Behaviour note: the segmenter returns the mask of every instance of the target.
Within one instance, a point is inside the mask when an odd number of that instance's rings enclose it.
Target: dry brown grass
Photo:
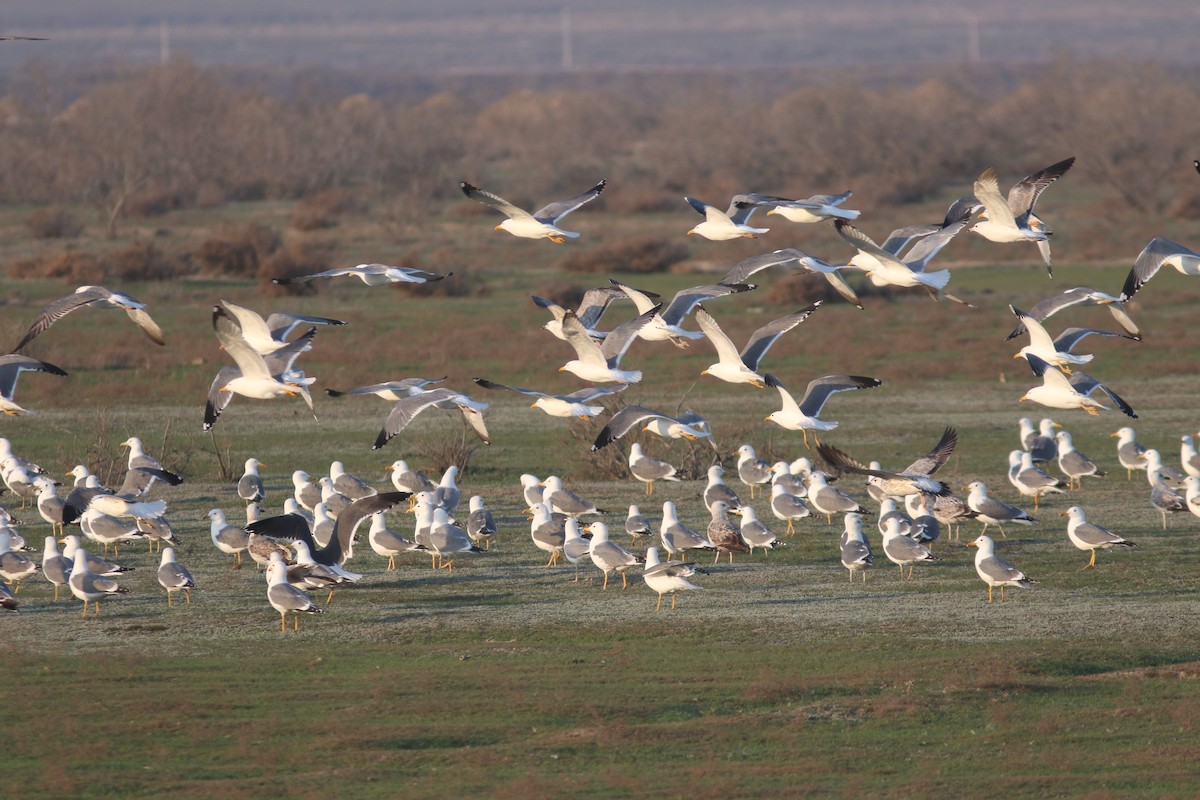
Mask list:
[[[83,225],[75,219],[73,215],[60,206],[51,206],[32,211],[25,221],[25,228],[29,235],[36,239],[50,239],[73,238],[79,235],[83,230]]]
[[[686,246],[657,237],[643,236],[568,254],[557,264],[560,270],[575,273],[606,274],[627,273],[641,274],[667,272],[675,265],[687,259],[690,253]]]

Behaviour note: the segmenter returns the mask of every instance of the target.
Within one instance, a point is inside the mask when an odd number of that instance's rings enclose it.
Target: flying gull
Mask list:
[[[649,341],[669,340],[680,348],[688,348],[688,341],[702,338],[705,334],[698,331],[688,331],[681,327],[685,318],[704,301],[711,299],[754,290],[757,285],[744,283],[734,284],[717,283],[686,288],[676,293],[669,304],[652,318],[651,323],[637,330],[637,337]],[[627,285],[615,279],[609,280],[630,297],[635,304],[639,314],[653,310],[658,311],[660,305],[657,298]]]
[[[677,439],[682,438],[690,440],[707,439],[715,451],[716,447],[706,420],[697,414],[689,412],[676,417],[642,406],[626,406],[613,415],[599,433],[591,448],[593,452],[605,447],[639,425],[645,430],[667,438]]]
[[[1125,310],[1122,298],[1084,287],[1078,287],[1050,297],[1038,303],[1026,312],[1025,316],[1041,322],[1063,309],[1077,305],[1095,305],[1107,308],[1115,320],[1130,338],[1141,341],[1140,330]],[[1004,340],[1009,341],[1025,332],[1024,321],[1019,321],[1017,325]]]
[[[337,268],[306,275],[273,278],[271,282],[281,285],[304,283],[319,279],[342,277],[351,277],[360,279],[364,284],[370,287],[393,284],[421,284],[443,280],[454,273],[441,274],[410,267],[392,266],[374,263],[351,267]]]
[[[1128,300],[1165,265],[1175,268],[1179,273],[1188,276],[1200,276],[1200,254],[1184,246],[1163,237],[1157,237],[1149,242],[1138,256],[1125,282],[1120,299],[1124,302]]]
[[[560,229],[557,225],[561,219],[581,206],[599,196],[606,186],[606,180],[601,180],[598,184],[578,196],[552,203],[532,213],[523,210],[496,195],[478,188],[465,181],[460,181],[460,188],[467,197],[497,209],[509,217],[495,229],[504,230],[517,237],[535,239],[546,238],[558,244],[564,243],[567,238],[578,238],[581,234]]]
[[[24,371],[44,372],[59,376],[67,376],[66,371],[52,364],[27,356],[12,354],[0,355],[0,412],[8,416],[17,416],[32,413],[15,402],[14,397],[18,377]]]
[[[146,305],[128,295],[99,286],[81,286],[72,294],[55,301],[44,307],[39,315],[13,350],[18,351],[68,313],[82,307],[90,305],[96,308],[119,308],[125,310],[131,321],[152,341],[160,346],[165,344],[165,340],[159,327],[145,310]]]
[[[820,445],[816,432],[832,430],[838,426],[838,422],[819,419],[819,415],[825,404],[832,395],[840,392],[877,387],[883,382],[873,377],[845,375],[828,375],[810,381],[799,404],[782,383],[773,375],[769,373],[765,376],[766,384],[778,390],[782,401],[781,409],[768,415],[765,419],[789,430],[798,430],[802,432],[805,446],[808,447],[807,430],[814,430],[814,441]]]
[[[755,228],[748,225],[748,221],[758,204],[748,199],[747,195],[735,195],[732,200],[728,210],[723,212],[717,207],[705,203],[693,197],[685,196],[685,201],[706,219],[688,231],[688,235],[695,234],[713,241],[721,241],[742,238],[756,238],[770,230],[766,228]]]
[[[487,408],[488,404],[477,401],[462,393],[448,388],[437,388],[422,392],[414,396],[403,398],[395,403],[371,449],[378,449],[406,428],[418,414],[432,407],[455,409],[461,411],[465,420],[486,445],[492,442],[481,412]]]
[[[746,383],[763,389],[767,381],[758,371],[761,360],[780,337],[806,320],[821,305],[819,301],[795,312],[776,319],[760,327],[752,333],[747,342],[739,353],[733,343],[703,306],[698,306],[695,313],[697,322],[716,350],[719,360],[705,369],[701,374],[711,376],[730,383]]]
[[[1073,156],[1025,177],[1011,188],[1006,199],[1000,194],[996,171],[989,166],[974,183],[974,195],[984,207],[984,218],[972,226],[971,230],[991,241],[1001,243],[1035,241],[1046,265],[1049,276],[1053,278],[1049,241],[1053,232],[1034,212],[1034,207],[1041,193],[1069,170],[1075,160]]]
[[[1042,385],[1032,388],[1021,397],[1020,401],[1032,401],[1051,408],[1082,409],[1092,416],[1097,416],[1100,410],[1109,410],[1106,406],[1089,396],[1099,389],[1106,394],[1123,413],[1132,418],[1139,417],[1130,405],[1106,385],[1086,373],[1076,371],[1069,377],[1058,367],[1052,365],[1032,354],[1026,354],[1026,359],[1034,373],[1043,379]]]
[[[604,406],[587,405],[595,400],[621,392],[627,388],[628,384],[618,383],[581,389],[565,395],[557,395],[526,388],[508,386],[481,378],[474,378],[474,382],[483,388],[498,390],[506,390],[536,398],[530,407],[539,409],[551,416],[568,418],[573,417],[593,417],[604,411]]]

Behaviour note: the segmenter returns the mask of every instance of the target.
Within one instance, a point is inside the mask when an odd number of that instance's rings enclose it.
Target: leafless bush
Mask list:
[[[460,473],[460,477],[468,472],[470,461],[475,452],[483,445],[472,431],[468,430],[465,423],[463,428],[459,434],[445,433],[429,434],[411,439],[408,444],[411,452],[416,454],[422,462],[428,464],[433,471],[444,472],[450,465],[458,465]]]
[[[166,280],[190,273],[190,267],[185,260],[176,255],[163,252],[152,243],[138,243],[131,244],[128,248],[111,253],[107,258],[107,274],[111,277],[127,280],[147,281],[154,280]]]
[[[202,181],[196,189],[193,203],[194,207],[203,209],[220,207],[225,204],[227,199],[225,190],[216,181]]]
[[[101,284],[107,273],[106,263],[96,256],[88,253],[65,253],[10,262],[7,267],[8,277],[15,279],[61,279],[68,283],[85,284]]]
[[[347,188],[335,187],[316,193],[307,195],[300,200],[293,214],[290,225],[294,229],[304,231],[316,230],[336,226],[340,217],[363,212],[364,204],[362,193]]]
[[[34,211],[25,219],[25,227],[32,238],[39,239],[74,238],[82,232],[84,226],[60,206],[52,206]]]
[[[656,237],[640,237],[571,254],[561,259],[558,265],[564,271],[578,273],[607,274],[623,272],[640,274],[666,272],[674,265],[689,258],[688,248],[680,244],[668,242]]]
[[[272,283],[272,279],[282,277],[293,277],[325,270],[328,266],[333,246],[332,243],[297,242],[293,241],[286,244],[260,263],[258,273],[258,283],[261,291],[268,296],[311,294],[317,290],[312,282],[281,285]]]
[[[194,192],[186,188],[159,183],[150,183],[131,194],[125,203],[124,214],[133,218],[147,218],[161,216],[171,211],[192,205],[194,200]]]
[[[201,244],[193,254],[193,258],[200,269],[211,274],[251,278],[257,276],[261,263],[280,248],[281,242],[279,235],[269,226],[256,223],[241,223],[228,226],[215,237]]]

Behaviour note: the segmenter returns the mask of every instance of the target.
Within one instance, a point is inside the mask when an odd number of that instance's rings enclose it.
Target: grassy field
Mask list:
[[[943,540],[909,583],[879,554],[866,584],[848,582],[836,556],[840,524],[808,519],[784,549],[713,566],[675,612],[654,612],[655,596],[633,575],[628,590],[601,590],[595,569],[546,568],[521,512],[517,474],[558,474],[604,508],[616,528],[631,502],[657,520],[662,500],[671,498],[694,528],[705,524],[699,479],[660,487],[647,502],[638,483],[586,452],[598,424],[569,426],[530,410],[518,395],[472,391],[489,402],[493,446],[474,446],[460,486],[487,499],[503,523],[496,549],[443,572],[415,557],[392,574],[363,544],[350,565],[369,576],[294,633],[281,634],[255,569],[235,570],[209,543],[206,511],[217,506],[239,518],[237,495],[221,476],[253,454],[267,464],[268,512],[278,511],[294,468],[322,475],[333,458],[380,486],[395,457],[431,473],[463,434],[458,419],[429,415],[378,452],[369,449],[388,407],[376,399],[317,399],[317,424],[299,402],[234,400],[211,436],[201,433],[202,397],[222,361],[208,317],[216,299],[346,318],[348,327],[320,332],[303,364],[320,390],[424,373],[466,390],[476,375],[517,386],[570,390],[579,384],[554,372],[569,350],[538,328],[544,319],[527,297],[557,279],[543,250],[491,235],[491,225],[470,217],[437,234],[498,255],[469,266],[486,291],[468,297],[420,298],[354,285],[333,285],[310,297],[264,299],[252,283],[210,279],[121,287],[150,302],[170,347],[153,350],[119,314],[83,311],[64,318],[29,350],[68,369],[68,378],[25,375],[17,399],[39,413],[3,424],[18,453],[61,475],[82,460],[115,481],[123,470],[118,443],[133,434],[188,482],[165,492],[185,563],[199,582],[191,606],[168,608],[142,543],[121,550],[131,594],[104,604],[100,619],[80,619],[78,601],[52,603],[49,584],[38,578],[21,589],[22,613],[0,617],[8,738],[0,788],[6,796],[408,796],[832,796],[1192,797],[1200,739],[1194,728],[1200,519],[1183,514],[1164,532],[1142,476],[1126,481],[1108,435],[1129,421],[1117,414],[1050,413],[1110,475],[1044,503],[1035,526],[1011,531],[999,550],[1041,583],[990,606],[964,545]],[[824,438],[859,457],[899,468],[930,448],[946,424],[960,429],[960,448],[941,474],[957,489],[980,478],[1002,499],[1017,500],[1002,474],[1020,416],[1045,414],[1016,400],[1034,382],[1011,356],[1009,301],[1028,307],[1046,294],[1080,284],[1116,291],[1132,259],[1097,265],[1059,264],[1053,283],[1038,266],[956,266],[951,290],[981,306],[975,311],[918,297],[868,300],[865,312],[831,303],[774,348],[765,364],[796,392],[815,376],[842,370],[880,377],[882,388],[834,397],[825,414],[842,424]],[[1195,432],[1198,353],[1191,339],[1200,285],[1171,273],[1154,278],[1133,309],[1146,341],[1094,341],[1095,369],[1139,410],[1138,437],[1176,463],[1180,434]],[[696,410],[711,418],[724,459],[744,440],[774,458],[806,455],[798,436],[763,423],[779,396],[698,377],[714,356],[703,341],[686,352],[637,344],[626,359],[648,374],[624,402]],[[1067,541],[1061,512],[1075,503],[1140,547],[1099,556],[1096,571]],[[766,299],[777,275],[763,274],[760,292],[715,302],[709,308],[736,340],[791,308]],[[69,290],[60,283],[5,283],[7,311],[0,333],[15,342],[40,304]],[[712,460],[705,450],[642,440],[652,454],[700,470]],[[631,283],[668,294],[712,274],[627,276]],[[1078,309],[1068,323],[1110,327],[1107,313]],[[378,231],[339,234],[348,250],[386,238]],[[35,546],[49,528],[26,510],[24,532]],[[410,532],[408,515],[394,512],[394,529]],[[615,221],[609,238],[630,234]]]

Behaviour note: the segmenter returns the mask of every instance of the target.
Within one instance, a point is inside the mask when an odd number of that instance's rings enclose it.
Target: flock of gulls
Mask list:
[[[1038,582],[996,552],[1008,527],[1034,524],[1046,495],[1083,492],[1084,480],[1106,475],[1053,419],[1020,418],[1007,476],[1022,505],[992,497],[981,479],[954,488],[936,477],[958,446],[958,431],[947,427],[930,450],[903,467],[853,455],[823,439],[839,425],[825,412],[833,395],[882,386],[876,377],[835,373],[787,384],[763,367],[771,348],[821,310],[818,302],[761,325],[740,348],[722,329],[718,318],[755,287],[748,279],[767,270],[821,274],[848,303],[865,308],[845,277],[860,271],[874,285],[907,288],[970,306],[947,291],[951,271],[929,269],[930,262],[964,229],[997,243],[1034,243],[1051,278],[1051,227],[1034,211],[1040,195],[1074,165],[1070,158],[1030,174],[1002,195],[995,170],[986,169],[939,223],[900,227],[879,245],[856,226],[861,213],[845,207],[851,192],[794,199],[751,193],[734,196],[726,210],[688,196],[685,201],[704,218],[686,233],[718,242],[767,234],[749,222],[758,208],[796,224],[829,224],[852,251],[827,260],[787,247],[744,259],[716,283],[685,288],[668,300],[617,280],[588,291],[575,310],[534,295],[533,302],[552,315],[543,327],[575,356],[558,367],[588,385],[563,395],[476,378],[479,389],[525,396],[532,408],[557,419],[608,415],[591,448],[594,452],[644,432],[671,440],[706,441],[715,456],[696,510],[664,501],[657,524],[631,503],[622,520],[564,485],[560,476],[522,475],[512,494],[529,518],[530,541],[549,566],[595,567],[606,591],[611,579],[640,575],[662,608],[664,596],[697,589],[706,570],[692,559],[711,553],[713,562],[782,547],[805,518],[841,526],[840,559],[850,578],[864,581],[878,551],[898,567],[901,579],[912,580],[914,566],[932,560],[937,539],[959,540],[961,526],[979,523],[974,564],[992,603],[994,589],[1027,588]],[[361,553],[369,548],[391,571],[403,556],[429,556],[431,567],[452,572],[459,558],[487,552],[497,538],[509,538],[483,496],[473,495],[462,508],[456,465],[434,481],[398,458],[388,466],[391,486],[379,488],[334,462],[318,479],[296,469],[279,512],[268,515],[260,460],[248,457],[237,491],[241,507],[208,511],[211,544],[240,569],[244,556],[264,571],[265,601],[280,615],[280,626],[326,609],[335,591],[362,581]],[[178,559],[179,541],[167,516],[169,493],[183,481],[130,436],[127,469],[122,484],[108,488],[82,464],[69,472],[75,483],[63,497],[51,473],[17,454],[8,439],[0,439],[0,475],[13,500],[0,514],[0,607],[16,610],[21,583],[39,575],[53,585],[55,602],[64,588],[99,616],[101,601],[129,592],[129,568],[114,560],[136,538],[161,551],[156,576],[169,605],[201,585]],[[1142,250],[1119,294],[1079,287],[1051,295],[1026,311],[1011,305],[1020,357],[1039,381],[1018,399],[1052,409],[1139,416],[1109,384],[1080,370],[1095,358],[1078,350],[1089,337],[1143,338],[1125,303],[1164,266],[1200,276],[1200,253],[1157,237]],[[703,416],[619,403],[621,393],[646,377],[622,361],[639,339],[649,346],[711,347],[717,359],[700,375],[732,385],[731,393],[774,388],[782,406],[764,420],[795,433],[808,455],[768,464],[746,443],[736,449],[736,481],[727,482],[714,430]],[[215,343],[231,362],[212,378],[202,425],[211,430],[236,394],[257,401],[299,396],[312,411],[312,378],[297,365],[321,326],[345,326],[344,320],[278,311],[265,314],[222,300],[211,308]],[[143,303],[121,292],[87,285],[43,308],[11,353],[0,357],[0,411],[14,417],[29,413],[14,400],[17,377],[28,370],[66,377],[65,369],[17,352],[78,308],[119,309],[157,346],[167,342]],[[372,447],[381,449],[430,409],[459,413],[484,444],[493,442],[484,417],[489,404],[432,378],[404,377],[344,391],[326,390],[331,397],[374,395],[392,404]],[[1190,433],[1180,436],[1180,469],[1169,466],[1160,451],[1140,446],[1132,426],[1114,432],[1119,468],[1146,472],[1149,505],[1161,514],[1164,529],[1172,513],[1200,514],[1200,458]],[[496,229],[517,237],[562,243],[581,235],[560,227],[565,217],[602,194],[603,180],[585,192],[531,212],[464,181],[462,193],[506,216]],[[355,277],[368,287],[442,280],[445,275],[405,267],[365,264],[275,280],[280,284]],[[1084,569],[1095,568],[1097,551],[1136,545],[1089,518],[1080,502],[1063,511],[1068,542],[1090,555]],[[647,503],[658,481],[681,481],[680,469],[630,441],[627,471]],[[1090,307],[1106,309],[1118,330],[1075,327],[1047,329],[1053,318]],[[51,526],[40,564],[32,555],[31,521],[18,522],[17,500]],[[389,529],[389,514],[403,508],[413,515],[402,531]],[[878,548],[871,545],[868,502],[877,504]],[[601,324],[626,302],[634,308],[610,325]]]

